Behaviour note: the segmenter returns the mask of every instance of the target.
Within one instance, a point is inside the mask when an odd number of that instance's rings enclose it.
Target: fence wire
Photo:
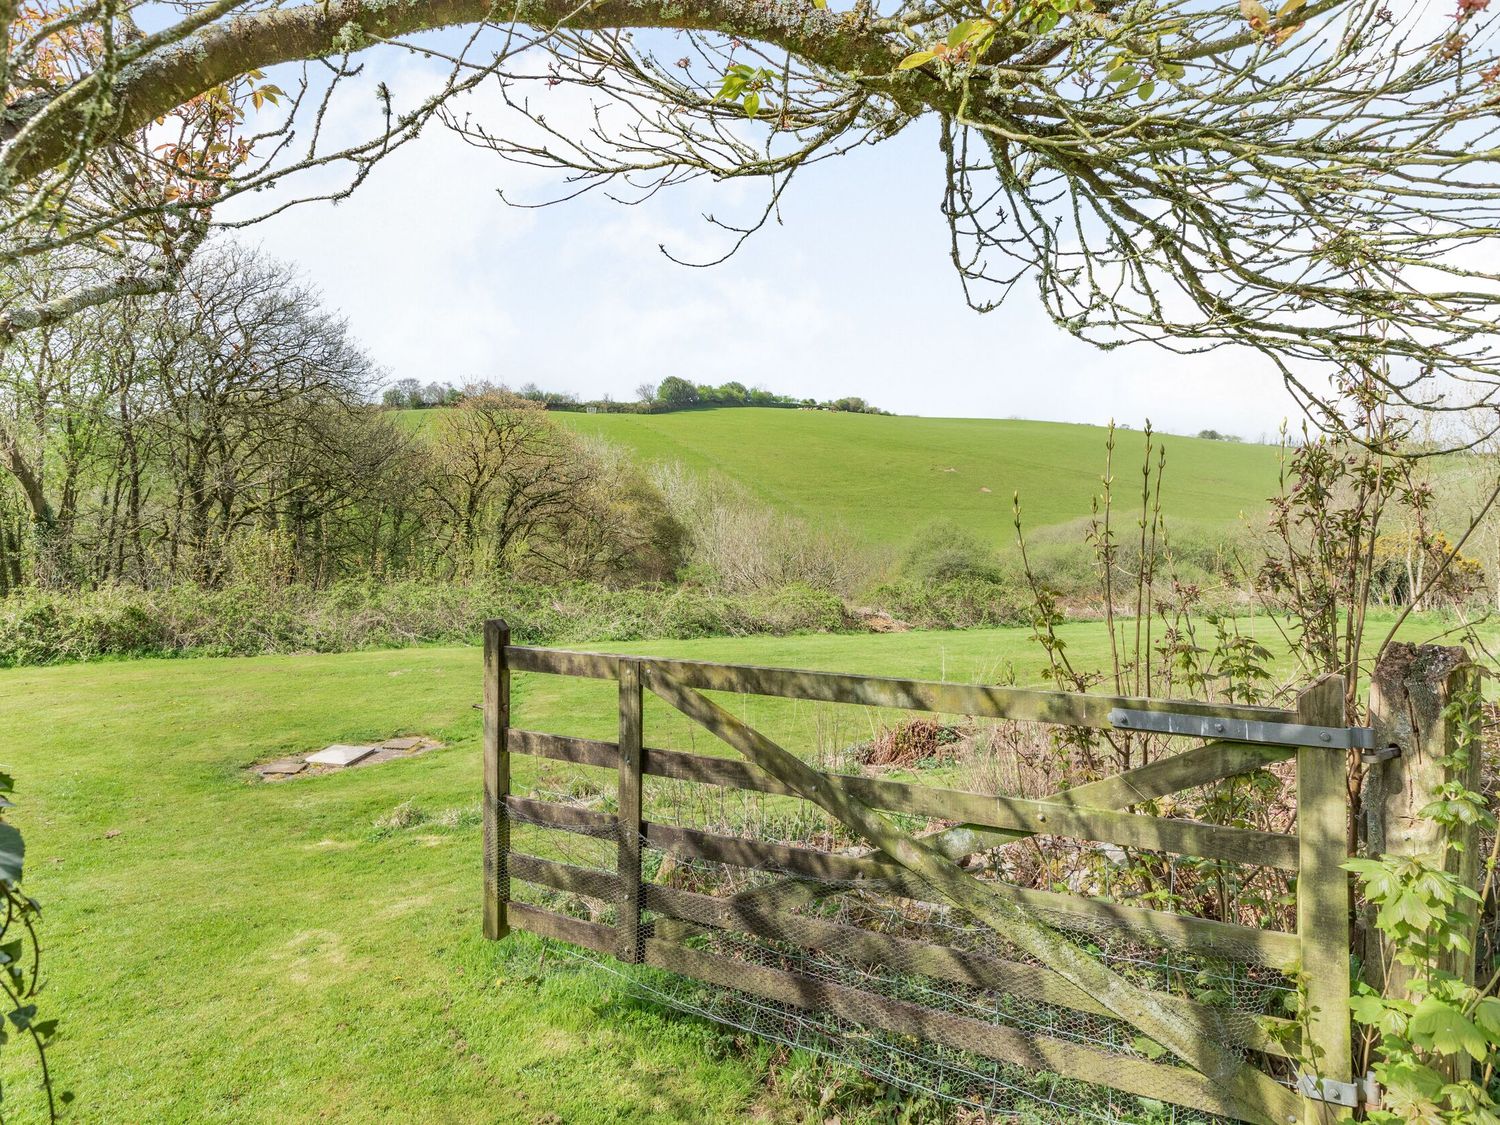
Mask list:
[[[570,951],[621,977],[632,992],[644,999],[819,1056],[898,1088],[983,1113],[988,1119],[1051,1125],[1067,1122],[1197,1125],[1224,1119],[1176,1104],[1168,1071],[1158,1099],[1132,1095],[926,1039],[880,1029],[881,1014],[892,1002],[917,1006],[953,1027],[1006,1029],[1123,1058],[1173,1063],[1171,1055],[1127,1024],[1106,1014],[1055,1004],[1012,976],[1004,988],[872,959],[849,931],[950,949],[976,958],[1044,968],[997,932],[955,908],[911,899],[877,883],[815,879],[771,865],[752,869],[677,856],[641,840],[644,883],[738,902],[774,903],[779,935],[773,938],[689,923],[646,911],[637,940],[664,939],[753,968],[769,969],[836,990],[847,1001],[839,1012],[785,1003],[758,992],[709,985],[690,977],[569,947]],[[1285,975],[1246,956],[1244,948],[1202,951],[1126,937],[1108,922],[1043,909],[1038,917],[1138,986],[1190,998],[1221,1011],[1227,1021],[1293,1015],[1294,984]],[[597,872],[596,897],[511,880],[512,899],[607,926],[619,925],[618,830],[611,824],[564,833],[510,813],[511,848]],[[804,803],[741,793],[694,802],[659,792],[649,803],[651,819],[683,827],[857,854],[826,819]],[[610,794],[573,792],[532,795],[610,815]],[[1003,853],[1032,843],[997,849],[987,856],[994,871],[1006,871]]]

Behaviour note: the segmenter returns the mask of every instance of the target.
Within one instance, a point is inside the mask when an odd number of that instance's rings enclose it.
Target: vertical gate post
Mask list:
[[[620,885],[617,925],[617,958],[630,964],[641,960],[641,936],[640,932],[642,795],[642,715],[643,695],[641,662],[623,657],[619,662],[618,801],[618,852],[617,873]]]
[[[486,938],[496,940],[505,937],[509,931],[507,911],[510,889],[504,858],[510,847],[509,818],[504,804],[510,785],[508,730],[510,723],[510,677],[505,656],[510,637],[509,627],[503,620],[486,620],[484,627],[483,740],[483,804],[484,892],[483,931]]]
[[[1349,878],[1342,865],[1348,857],[1348,752],[1323,745],[1298,748],[1297,757],[1297,827],[1299,854],[1296,900],[1304,994],[1306,1038],[1302,1074],[1331,1083],[1352,1082],[1350,986],[1350,914]],[[1301,724],[1329,727],[1345,727],[1343,676],[1327,675],[1299,694],[1296,708]],[[1353,1114],[1325,1099],[1303,1095],[1302,1116],[1303,1123],[1349,1120]]]
[[[1449,703],[1476,684],[1478,673],[1463,647],[1393,643],[1386,649],[1372,676],[1370,706],[1377,746],[1399,747],[1400,755],[1372,764],[1365,777],[1366,847],[1371,856],[1427,857],[1477,890],[1479,857],[1477,826],[1461,826],[1447,836],[1444,828],[1421,811],[1438,798],[1445,783],[1458,780],[1474,791],[1480,788],[1481,755],[1476,747],[1460,770],[1449,756],[1457,747],[1457,726],[1443,714]],[[1383,936],[1369,925],[1365,937],[1365,979],[1388,995],[1403,994],[1409,969],[1393,962]],[[1467,979],[1473,972],[1472,948],[1468,953],[1453,951],[1443,968]],[[1471,948],[1477,927],[1477,904],[1462,899],[1457,905],[1468,913]]]

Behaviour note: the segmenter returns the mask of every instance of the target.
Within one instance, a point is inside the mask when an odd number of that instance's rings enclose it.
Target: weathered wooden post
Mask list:
[[[1353,1079],[1349,974],[1349,876],[1341,866],[1347,858],[1348,824],[1347,751],[1327,745],[1299,747],[1296,761],[1299,858],[1297,882],[1297,933],[1302,946],[1307,1064],[1313,1072],[1302,1077],[1322,1093],[1313,1097],[1303,1088],[1302,1117],[1303,1123],[1348,1120],[1353,1113],[1329,1098],[1334,1087],[1347,1087]],[[1345,727],[1343,676],[1327,675],[1303,691],[1295,704],[1299,722],[1309,726],[1334,728]]]
[[[483,743],[483,805],[482,809],[484,890],[483,930],[486,938],[499,940],[509,933],[507,906],[510,894],[509,879],[504,867],[505,856],[509,849],[509,818],[504,804],[510,785],[508,730],[510,723],[510,678],[505,656],[510,636],[508,625],[499,619],[487,621],[484,626]]]
[[[1450,830],[1422,814],[1449,781],[1461,781],[1470,789],[1479,790],[1482,755],[1475,750],[1459,777],[1449,756],[1457,745],[1457,727],[1444,713],[1449,704],[1463,692],[1476,686],[1479,673],[1463,647],[1393,643],[1384,652],[1372,676],[1370,706],[1377,747],[1394,748],[1400,753],[1375,753],[1363,785],[1366,850],[1372,856],[1430,857],[1471,886],[1476,886],[1479,860],[1477,827],[1469,825]],[[1382,935],[1370,924],[1365,925],[1365,972],[1368,982],[1392,995],[1400,993],[1409,970],[1393,961]],[[1473,954],[1454,952],[1445,968],[1467,978],[1473,974]],[[1459,904],[1469,912],[1470,946],[1477,930],[1477,905],[1466,901]]]
[[[617,958],[628,963],[638,963],[641,958],[640,922],[642,869],[641,864],[643,733],[643,694],[641,662],[623,657],[619,662],[618,795],[617,809],[618,851],[617,874],[620,885],[617,924]]]

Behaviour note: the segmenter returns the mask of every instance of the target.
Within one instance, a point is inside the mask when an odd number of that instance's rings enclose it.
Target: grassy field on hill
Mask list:
[[[680,462],[692,469],[714,469],[738,481],[774,507],[816,523],[834,519],[868,542],[904,544],[921,528],[939,518],[952,520],[995,542],[1011,541],[1012,495],[1019,490],[1026,524],[1036,528],[1088,516],[1104,470],[1106,431],[1099,427],[1030,421],[879,416],[812,411],[740,408],[678,412],[658,415],[555,414],[564,425],[632,448],[643,460]],[[1222,523],[1264,509],[1277,484],[1277,452],[1273,447],[1168,436],[1158,438],[1168,454],[1162,502],[1170,519]],[[1129,504],[1132,487],[1138,494],[1143,443],[1139,431],[1118,432],[1115,469],[1119,497]]]
[[[479,937],[479,651],[472,648],[416,648],[337,655],[115,662],[0,671],[0,766],[17,777],[15,822],[28,837],[26,889],[44,903],[45,1015],[63,1021],[53,1061],[61,1085],[78,1096],[69,1120],[84,1122],[570,1122],[825,1121],[817,1087],[766,1081],[768,1049],[630,999],[618,976],[553,953],[542,963],[539,944],[524,935],[496,946]],[[1038,681],[1042,654],[1023,629],[746,638],[608,645],[618,651],[949,679]],[[405,760],[275,785],[247,781],[245,766],[289,753],[403,733],[437,734],[448,748]],[[518,675],[514,695],[517,723],[581,735],[607,735],[614,720],[610,684]],[[870,737],[869,713],[814,704],[754,700],[749,717],[792,747]],[[13,1119],[30,1121],[23,1050],[8,1048],[0,1060]],[[1108,636],[1099,622],[1061,626],[1076,661],[1103,663]],[[646,715],[652,743],[687,745],[687,730],[652,701]],[[383,831],[376,822],[410,799],[428,818]],[[518,761],[516,789],[537,785],[550,764]],[[846,1125],[927,1118],[843,1116]],[[1269,624],[1247,620],[1243,626],[1275,645]]]
[[[939,519],[953,520],[995,543],[1011,541],[1012,495],[1019,490],[1028,527],[1044,527],[1088,516],[1104,470],[1106,431],[1102,427],[1032,421],[884,416],[766,408],[720,408],[649,415],[553,413],[558,424],[625,446],[646,462],[679,462],[693,471],[714,470],[734,480],[774,508],[817,524],[836,521],[867,543],[905,545],[919,529]],[[1264,509],[1277,484],[1276,448],[1165,435],[1156,439],[1168,452],[1162,502],[1170,519],[1223,524]],[[1139,431],[1118,432],[1115,471],[1121,502],[1137,504],[1143,444]],[[416,423],[430,423],[435,411],[407,412]]]

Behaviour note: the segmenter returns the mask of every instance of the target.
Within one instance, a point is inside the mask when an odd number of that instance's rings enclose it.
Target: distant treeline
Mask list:
[[[750,388],[735,380],[720,385],[698,384],[670,375],[659,384],[645,383],[636,388],[637,399],[623,402],[610,399],[582,400],[573,393],[545,390],[529,382],[513,393],[553,411],[640,414],[653,414],[704,407],[759,407],[820,410],[881,415],[889,414],[856,395],[821,401],[778,394],[759,387]],[[417,409],[454,405],[463,400],[466,392],[449,384],[433,382],[423,385],[416,379],[408,378],[397,381],[383,393],[382,404],[390,408]]]

